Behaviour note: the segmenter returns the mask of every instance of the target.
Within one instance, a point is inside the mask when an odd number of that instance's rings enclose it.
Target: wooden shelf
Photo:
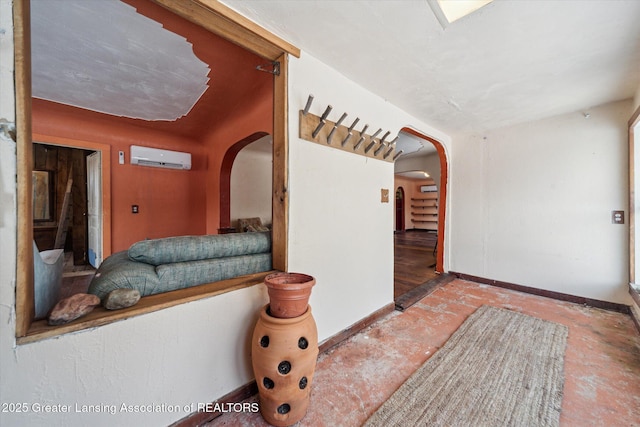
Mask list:
[[[415,229],[427,230],[432,231],[437,230],[438,224],[438,192],[428,192],[426,193],[422,193],[418,196],[411,197],[411,221],[414,225]]]

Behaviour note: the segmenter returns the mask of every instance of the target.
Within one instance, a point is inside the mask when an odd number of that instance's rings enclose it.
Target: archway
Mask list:
[[[221,167],[220,178],[220,222],[219,233],[224,233],[232,228],[231,219],[231,171],[236,157],[241,149],[269,134],[265,132],[257,132],[237,142],[226,151]]]
[[[445,236],[446,214],[447,191],[448,183],[448,162],[445,148],[440,142],[413,129],[406,127],[400,130],[431,143],[435,148],[438,155],[440,166],[440,177],[438,200],[438,215],[437,232],[436,255],[436,262],[435,271],[439,273],[444,272],[444,253],[446,245]]]

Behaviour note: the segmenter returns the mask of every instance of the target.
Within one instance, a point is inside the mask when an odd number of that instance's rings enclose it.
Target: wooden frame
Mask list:
[[[31,173],[33,160],[32,148],[31,97],[30,8],[29,0],[17,0],[13,2],[16,109],[17,160],[17,232],[16,335],[18,344],[101,325],[125,318],[158,310],[163,308],[261,283],[264,275],[252,275],[144,298],[134,309],[114,314],[98,310],[92,315],[60,327],[49,327],[40,322],[34,322],[33,258],[32,251],[33,229]],[[274,269],[287,271],[288,196],[288,140],[287,87],[288,53],[299,58],[300,50],[272,34],[215,0],[153,0],[168,10],[269,60],[280,62],[280,74],[274,78],[273,177],[273,231],[272,248]],[[103,222],[110,225],[108,217]]]
[[[35,133],[32,134],[34,142],[72,148],[97,151],[101,153],[102,171],[101,175],[102,183],[102,207],[103,223],[102,250],[104,259],[112,253],[111,234],[111,146],[106,144],[97,143],[88,141],[83,141],[59,137],[54,137]]]
[[[634,131],[635,127],[640,125],[640,105],[635,111],[628,123],[629,142],[629,280],[630,284],[636,284],[636,259],[638,255],[635,250],[636,236],[636,223],[637,219],[635,213],[636,194],[635,179],[636,172],[635,170],[636,136]],[[634,288],[630,285],[630,292],[636,292]]]
[[[435,272],[444,272],[444,251],[445,243],[444,239],[445,235],[446,210],[448,179],[448,163],[446,153],[443,145],[438,141],[410,128],[404,128],[400,130],[430,142],[435,146],[439,157],[440,165],[440,191],[438,205],[437,247]]]

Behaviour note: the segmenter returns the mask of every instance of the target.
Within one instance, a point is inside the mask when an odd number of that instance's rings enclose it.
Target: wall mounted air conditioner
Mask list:
[[[189,153],[166,150],[146,147],[132,145],[130,152],[130,160],[131,164],[164,168],[190,170],[191,168],[191,154]]]

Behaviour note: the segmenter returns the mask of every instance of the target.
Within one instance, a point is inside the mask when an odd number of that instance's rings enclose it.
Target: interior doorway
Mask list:
[[[405,148],[410,155],[402,156],[395,163],[396,214],[394,240],[394,299],[398,308],[403,309],[428,294],[439,282],[444,271],[445,227],[447,188],[447,161],[445,149],[438,141],[411,129],[403,128],[398,143],[405,139]],[[397,203],[400,196],[404,203]],[[405,208],[401,213],[399,205]]]

